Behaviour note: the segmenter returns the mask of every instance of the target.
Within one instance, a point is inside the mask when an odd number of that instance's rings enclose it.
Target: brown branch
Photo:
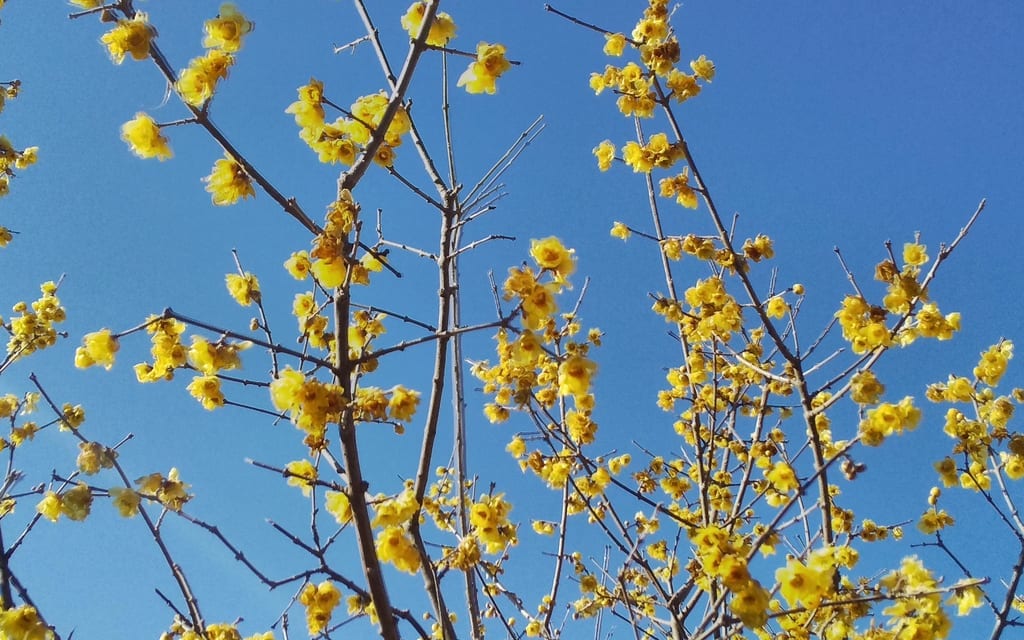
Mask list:
[[[346,189],[353,190],[373,161],[376,153],[383,141],[385,133],[401,106],[420,57],[426,48],[426,41],[431,26],[434,22],[439,0],[428,0],[419,34],[411,45],[398,79],[392,89],[392,93],[387,107],[382,115],[376,131],[356,161],[339,179],[339,191]],[[362,0],[356,0],[357,7],[362,7]]]

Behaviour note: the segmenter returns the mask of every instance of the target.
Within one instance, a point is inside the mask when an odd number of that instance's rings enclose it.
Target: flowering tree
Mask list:
[[[766,234],[742,233],[721,211],[685,137],[678,110],[710,87],[717,69],[706,55],[685,51],[663,0],[651,0],[633,25],[609,25],[547,7],[569,29],[583,29],[602,45],[610,63],[589,78],[597,107],[633,124],[635,136],[599,142],[593,152],[601,172],[640,174],[645,216],[613,223],[612,236],[648,247],[663,278],[650,309],[664,320],[672,348],[661,361],[633,365],[665,370],[663,387],[650,394],[674,435],[625,447],[597,428],[604,404],[624,401],[596,388],[603,332],[582,320],[590,315],[574,249],[539,229],[518,264],[492,279],[490,318],[468,321],[464,259],[511,237],[500,230],[477,233],[503,193],[502,177],[541,130],[538,120],[469,184],[460,180],[449,91],[491,95],[516,64],[503,45],[484,41],[469,50],[456,47],[456,21],[433,0],[413,3],[403,15],[374,15],[362,0],[353,3],[366,34],[334,51],[371,50],[380,69],[380,90],[358,96],[337,78],[310,79],[286,110],[317,160],[340,169],[323,217],[311,215],[213,120],[242,117],[218,111],[215,98],[240,64],[256,18],[229,3],[201,21],[203,53],[180,65],[164,52],[154,22],[130,1],[74,0],[76,22],[98,17],[105,27],[101,40],[114,64],[152,63],[183,116],[164,122],[141,111],[121,127],[122,140],[142,159],[169,160],[178,131],[197,130],[221,148],[205,183],[214,205],[229,206],[251,198],[270,202],[306,234],[308,245],[288,247],[284,268],[300,288],[289,305],[297,330],[276,323],[288,298],[271,298],[237,252],[225,283],[230,297],[255,315],[248,326],[229,326],[167,308],[136,323],[89,332],[75,353],[74,366],[113,368],[123,345],[149,340],[149,356],[133,370],[140,384],[180,384],[206,411],[240,410],[291,426],[305,456],[254,458],[250,464],[281,477],[310,508],[303,530],[273,522],[281,544],[299,552],[286,572],[272,574],[252,558],[245,544],[190,510],[194,498],[217,487],[194,486],[175,469],[149,472],[132,454],[129,435],[105,442],[85,423],[85,410],[32,374],[26,391],[0,396],[8,464],[0,498],[0,632],[7,638],[71,637],[48,621],[61,599],[32,589],[34,567],[18,566],[19,551],[43,527],[102,517],[95,505],[108,500],[128,526],[139,522],[157,549],[175,591],[157,591],[167,608],[164,639],[302,637],[290,619],[303,618],[310,638],[376,634],[383,638],[598,637],[617,624],[635,638],[813,638],[916,639],[948,637],[954,616],[988,612],[992,638],[1006,637],[1024,609],[1024,527],[1011,486],[1024,475],[1024,437],[1008,425],[1024,391],[999,389],[1014,348],[1003,339],[984,352],[974,370],[946,376],[923,392],[928,401],[947,404],[948,455],[920,472],[937,478],[925,505],[898,522],[878,523],[861,513],[857,493],[867,448],[900,446],[899,436],[923,421],[918,399],[887,395],[879,362],[960,331],[960,315],[943,311],[928,290],[982,213],[983,201],[953,239],[930,249],[916,236],[897,249],[888,243],[869,283],[839,256],[850,290],[813,295],[768,271],[775,245]],[[204,590],[165,531],[174,520],[201,530],[256,581],[283,595],[281,609],[260,628],[247,628],[240,611],[211,613],[201,605]],[[990,524],[1018,545],[992,575],[974,568],[943,536],[956,519],[942,502],[944,489],[972,495]],[[23,359],[57,343],[66,314],[55,282],[46,282],[38,301],[17,303],[3,325],[10,337],[0,373],[11,376]],[[436,229],[413,228],[410,212],[368,214],[374,198],[359,189],[370,172],[386,174],[413,197]],[[20,462],[38,432],[55,430],[78,443],[74,466],[55,452],[51,476]],[[484,448],[466,444],[482,414],[525,478],[503,482]],[[413,84],[428,57],[440,58],[441,112],[414,106]],[[431,272],[428,295],[419,300],[373,293],[410,270]],[[0,195],[37,156],[0,138]],[[417,438],[414,454],[383,466],[365,442],[380,442],[382,424],[395,441]],[[908,521],[917,525],[925,552],[896,551]],[[381,33],[400,25],[408,37],[401,64]],[[523,522],[513,508],[537,500],[551,508],[541,517]],[[824,306],[832,319],[818,327],[806,317],[811,306]],[[706,232],[676,210],[698,209]],[[2,83],[3,99],[18,97],[20,82]],[[0,227],[0,247],[15,239]]]

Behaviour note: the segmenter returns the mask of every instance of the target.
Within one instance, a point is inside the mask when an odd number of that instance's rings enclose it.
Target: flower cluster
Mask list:
[[[338,163],[349,165],[353,164],[357,156],[377,133],[389,106],[389,97],[383,92],[366,95],[357,99],[348,110],[331,123],[326,122],[324,108],[323,83],[313,78],[308,84],[298,88],[298,100],[286,108],[286,113],[293,114],[300,129],[299,136],[318,155],[320,162],[331,164]],[[411,130],[411,121],[404,106],[399,105],[383,134],[383,138],[374,158],[376,163],[387,168],[393,166],[396,150],[402,143],[402,137]]]
[[[243,640],[241,635],[237,628],[236,623],[220,623],[206,624],[205,631],[194,628],[181,618],[177,616],[167,632],[161,635],[161,640]],[[265,633],[259,633],[246,637],[245,640],[274,640],[274,633],[269,631]]]
[[[40,286],[41,296],[30,305],[21,301],[12,306],[12,310],[19,315],[0,323],[10,335],[7,345],[7,353],[3,363],[15,361],[38,351],[52,346],[56,343],[58,336],[57,326],[66,320],[66,311],[57,296],[57,285],[50,280]]]
[[[485,547],[488,553],[494,554],[499,553],[508,546],[518,544],[517,528],[509,522],[508,517],[512,507],[504,498],[504,493],[494,496],[484,495],[471,505],[469,516],[473,534]]]
[[[327,209],[323,232],[314,238],[310,256],[312,260],[307,270],[323,287],[331,289],[348,284],[369,284],[368,268],[361,262],[351,259],[350,255],[349,237],[355,227],[361,209],[349,190],[343,190]]]
[[[457,27],[449,14],[439,11],[435,16],[426,39],[426,43],[431,46],[443,47],[454,37]],[[411,38],[415,39],[419,35],[426,9],[426,2],[418,1],[411,5],[401,19],[401,24]]]
[[[33,165],[37,161],[38,147],[29,147],[19,151],[9,140],[6,136],[0,134],[0,199],[8,194],[10,189],[10,181],[15,175],[15,169],[21,170]],[[17,80],[10,83],[0,83],[0,112],[4,104],[4,97],[17,97],[20,84]],[[4,227],[0,227],[0,248],[5,247],[12,239],[11,232]]]
[[[996,388],[1001,381],[1013,356],[1013,342],[1002,340],[980,354],[979,361],[973,371],[973,380],[963,376],[950,375],[945,383],[936,383],[929,386],[925,395],[933,402],[946,402],[952,404],[968,404],[974,411],[970,416],[965,409],[950,406],[945,415],[944,433],[954,441],[952,453],[964,462],[959,468],[955,459],[948,456],[933,465],[944,487],[959,487],[974,491],[990,491],[994,474],[1002,474],[1012,481],[1024,478],[1024,435],[1009,430],[1008,425],[1017,405],[1024,403],[1024,389],[1014,389],[1007,395],[997,395]],[[947,523],[942,516],[946,512],[935,512],[934,499],[930,497],[931,510],[922,517],[918,526],[930,534],[952,523],[952,516]]]
[[[43,499],[37,504],[37,513],[55,523],[62,515],[73,521],[81,521],[87,518],[91,511],[93,496],[90,487],[84,483],[80,483],[73,488],[58,494],[53,491],[47,491]]]
[[[178,469],[172,467],[166,476],[157,472],[138,478],[135,482],[138,487],[138,494],[145,498],[156,501],[166,508],[173,511],[179,511],[193,496],[188,493],[189,485],[181,481]],[[125,501],[124,493],[118,499]],[[129,505],[131,501],[129,497],[128,501]]]
[[[193,58],[186,69],[180,72],[176,86],[178,93],[187,104],[197,107],[204,105],[212,98],[220,81],[226,79],[230,68],[235,62],[234,54],[240,50],[244,36],[252,31],[253,25],[237,9],[233,4],[226,3],[221,6],[219,16],[205,22],[203,46],[208,49],[205,55]]]
[[[0,611],[0,634],[8,638],[17,638],[27,640],[51,640],[56,636],[52,630],[39,615],[35,607],[25,604]]]
[[[307,443],[314,447],[322,445],[327,424],[339,422],[342,409],[346,406],[346,400],[340,386],[332,383],[324,383],[287,366],[270,384],[270,393],[274,406],[280,411],[287,411],[293,423],[308,434]]]
[[[899,434],[906,430],[913,430],[921,420],[921,410],[914,406],[912,397],[907,396],[898,403],[883,403],[869,411],[865,420],[860,423],[859,430],[862,441],[867,446],[879,446],[886,437]]]
[[[306,608],[307,626],[311,636],[316,636],[325,631],[331,619],[334,610],[340,602],[341,595],[336,586],[328,580],[316,585],[308,582],[299,595],[299,602]]]

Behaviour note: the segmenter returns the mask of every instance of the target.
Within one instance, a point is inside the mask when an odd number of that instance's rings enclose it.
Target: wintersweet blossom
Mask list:
[[[127,122],[122,126],[121,136],[135,154],[141,158],[157,158],[162,161],[171,158],[173,155],[166,137],[162,135],[160,128],[152,118],[143,112],[138,112],[134,119]]]
[[[576,270],[574,251],[565,247],[557,237],[552,236],[539,240],[535,239],[531,241],[530,253],[537,265],[543,270],[552,272],[555,276],[557,281],[562,282]]]
[[[232,298],[241,306],[248,306],[254,303],[259,303],[261,298],[260,293],[259,281],[253,273],[246,272],[243,274],[227,274],[225,278],[228,291]]]
[[[193,58],[186,69],[180,72],[178,80],[175,86],[182,98],[187,104],[197,107],[203,105],[212,98],[219,82],[228,77],[230,67],[234,64],[235,60],[233,55],[220,49],[211,49],[203,56]]]
[[[221,5],[219,15],[215,18],[206,21],[204,25],[205,34],[203,46],[207,48],[217,48],[230,53],[238,52],[242,45],[242,38],[253,30],[254,25],[243,16],[234,4],[226,3]]]
[[[592,150],[597,159],[598,163],[598,167],[600,171],[607,171],[611,166],[615,158],[616,149],[613,143],[609,140],[605,140]]]
[[[309,583],[300,591],[299,602],[306,608],[307,624],[310,636],[317,636],[326,629],[331,619],[333,611],[341,601],[341,594],[335,585],[329,581],[325,581],[317,585]]]
[[[96,365],[102,366],[108,370],[113,367],[115,355],[119,348],[119,343],[108,328],[100,331],[88,334],[83,339],[83,345],[76,350],[75,357],[75,366],[79,368],[85,368]]]
[[[251,179],[239,163],[229,156],[225,157],[216,161],[211,174],[203,180],[207,183],[206,190],[211,193],[213,204],[220,206],[233,205],[241,199],[255,196],[255,191]]]
[[[426,42],[429,46],[444,46],[454,37],[457,27],[450,15],[443,12],[438,12],[431,25]],[[419,1],[413,3],[402,17],[401,24],[411,38],[416,38],[419,34],[426,8],[426,2]]]
[[[603,50],[606,55],[617,57],[622,56],[626,42],[625,35],[621,33],[605,33],[606,42]]]
[[[148,57],[150,52],[150,42],[156,33],[148,23],[147,15],[142,12],[136,12],[134,18],[118,20],[116,26],[101,37],[101,42],[106,45],[109,53],[115,64],[121,64],[126,56],[130,56],[135,60],[142,60]]]
[[[714,63],[702,54],[698,59],[691,61],[690,66],[694,73],[706,82],[710,82],[713,80],[716,71]]]
[[[511,65],[505,57],[505,47],[500,44],[493,44],[482,42],[477,45],[477,58],[459,78],[457,86],[461,87],[465,86],[468,93],[475,94],[483,93],[492,94],[496,93],[496,79],[510,69]]]
[[[129,518],[134,516],[138,513],[141,500],[139,494],[130,488],[125,488],[113,487],[109,491],[112,503],[122,517]]]

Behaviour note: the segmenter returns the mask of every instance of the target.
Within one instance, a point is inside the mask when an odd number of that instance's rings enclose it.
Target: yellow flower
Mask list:
[[[928,262],[929,256],[927,255],[925,246],[917,243],[905,243],[903,253],[903,259],[906,264],[912,266],[921,266]]]
[[[53,522],[57,521],[61,513],[61,499],[59,495],[52,491],[47,491],[43,499],[37,505],[36,509],[39,514]]]
[[[753,629],[757,629],[763,626],[767,621],[767,613],[771,596],[755,579],[750,579],[744,584],[743,588],[736,592],[730,603],[730,607],[745,626]]]
[[[978,462],[971,462],[967,471],[960,475],[959,482],[961,487],[975,491],[988,491],[991,487],[991,479],[985,466]]]
[[[134,119],[124,124],[121,130],[121,137],[130,147],[133,153],[144,159],[155,157],[162,161],[173,156],[167,138],[161,134],[160,128],[152,118],[143,112],[139,112]]]
[[[129,488],[124,488],[112,487],[109,492],[113,505],[117,508],[120,515],[126,518],[134,517],[139,511],[139,507],[141,499],[138,493]]]
[[[684,169],[682,173],[659,181],[660,193],[661,197],[675,197],[678,204],[687,208],[693,209],[698,206],[698,195],[689,184],[689,178],[688,169]],[[671,156],[655,156],[653,166],[660,166],[670,161]],[[651,163],[649,159],[645,158],[637,165],[644,168]],[[646,150],[650,153],[650,146]],[[638,167],[634,166],[634,171]]]
[[[294,411],[298,410],[300,406],[300,395],[306,380],[304,375],[299,371],[287,367],[280,372],[279,376],[269,383],[272,402],[277,409],[281,411],[287,410]]]
[[[407,422],[412,419],[417,409],[420,397],[419,392],[407,389],[401,386],[397,386],[391,393],[391,397],[388,404],[389,411],[392,419]]]
[[[571,356],[559,365],[558,373],[559,395],[583,396],[589,393],[591,378],[597,370],[597,364],[581,356]]]
[[[20,153],[15,161],[15,167],[19,169],[24,169],[36,163],[38,156],[38,147],[33,146],[25,149]]]
[[[557,311],[557,304],[554,293],[560,288],[558,284],[551,283],[546,285],[537,284],[522,297],[523,320],[526,327],[532,330],[540,330]]]
[[[215,375],[200,375],[194,377],[192,381],[187,387],[188,392],[201,403],[204,408],[211,411],[224,405],[225,398],[221,390],[220,379]]]
[[[939,474],[944,486],[949,487],[954,486],[958,483],[956,462],[951,458],[947,457],[933,465],[935,469]]]
[[[611,236],[621,239],[625,241],[631,236],[631,230],[623,222],[616,221],[613,226],[610,232]]]
[[[414,545],[401,526],[393,525],[384,528],[377,536],[376,547],[380,560],[394,565],[397,569],[414,575],[420,569],[420,557]]]
[[[310,635],[315,636],[324,631],[330,621],[334,608],[340,603],[341,595],[337,588],[330,581],[325,581],[318,585],[307,584],[300,593],[299,602],[306,607],[307,624]]]
[[[957,604],[957,615],[962,617],[970,614],[973,609],[980,607],[984,605],[984,592],[976,585],[956,588],[953,594],[946,604]]]
[[[151,38],[155,35],[155,31],[148,25],[146,13],[137,12],[132,20],[119,20],[114,28],[101,37],[101,42],[107,46],[110,56],[116,64],[121,64],[127,54],[135,60],[143,60],[149,56]]]
[[[468,93],[475,94],[483,93],[492,94],[496,93],[496,79],[508,70],[511,65],[505,57],[505,47],[500,44],[491,44],[482,41],[477,47],[477,60],[471,63],[467,69],[460,77],[456,86],[465,86]]]
[[[166,477],[159,473],[153,473],[134,480],[139,487],[138,491],[148,498],[158,500],[164,507],[179,512],[183,505],[190,500],[193,496],[187,493],[189,485],[181,481],[179,472],[177,468],[171,468]]]
[[[236,302],[242,306],[248,306],[254,302],[259,303],[261,298],[260,295],[259,280],[251,273],[247,272],[241,275],[237,274],[230,274],[226,275],[226,285],[229,293]]]
[[[426,40],[427,44],[433,46],[443,46],[455,36],[456,26],[450,15],[439,11],[435,16]],[[414,40],[419,34],[426,8],[426,2],[419,1],[412,4],[406,13],[401,19],[401,25]]]
[[[387,168],[393,167],[395,155],[393,147],[383,142],[378,148],[373,161],[380,166]]]
[[[113,337],[109,328],[101,331],[87,334],[83,339],[83,346],[78,348],[75,355],[75,366],[79,368],[86,368],[96,365],[101,365],[107,370],[111,369],[114,363],[115,355],[119,348],[118,338]]]
[[[515,436],[506,447],[506,450],[515,458],[520,458],[525,454],[526,448],[526,443],[521,437]]]
[[[497,424],[502,423],[508,420],[510,416],[510,412],[508,408],[494,403],[488,403],[484,409],[484,414],[492,424]]]
[[[97,442],[82,442],[79,444],[80,452],[76,462],[77,466],[81,472],[88,475],[92,475],[98,473],[101,468],[111,468],[117,456],[117,452],[104,446]]]
[[[955,523],[954,519],[944,510],[940,510],[933,507],[921,516],[917,525],[918,529],[923,533],[927,535],[933,534]]]
[[[255,197],[255,193],[251,179],[241,166],[232,157],[227,156],[216,161],[212,173],[203,180],[207,183],[206,190],[211,193],[214,204],[220,206],[231,205],[243,198]]]
[[[575,271],[575,259],[573,255],[573,250],[567,249],[557,237],[552,236],[541,240],[531,239],[530,255],[541,269],[553,272],[557,280],[562,281]]]
[[[707,59],[705,55],[701,55],[697,60],[693,60],[690,64],[691,68],[695,74],[707,82],[711,82],[715,75],[715,67],[713,62]]]
[[[831,590],[833,569],[826,567],[819,568],[806,565],[794,557],[790,557],[786,567],[781,568],[776,571],[776,578],[780,585],[780,592],[789,604],[794,607],[801,604],[806,607],[813,608],[817,607],[823,597]]]
[[[389,98],[383,91],[359,97],[351,106],[353,120],[346,124],[347,131],[354,141],[360,144],[366,144],[370,139],[373,132],[371,129],[376,129],[382,120],[390,102]],[[385,132],[384,141],[389,147],[397,147],[401,145],[401,136],[411,131],[411,121],[404,107],[400,107]]]
[[[292,254],[290,258],[284,263],[285,268],[293,278],[300,281],[304,280],[308,277],[311,266],[309,253],[306,251],[300,251]]]
[[[254,25],[245,18],[238,10],[236,6],[230,3],[221,4],[220,13],[216,18],[206,21],[204,27],[206,34],[202,45],[207,48],[218,48],[226,52],[234,53],[240,49],[242,44],[242,37],[251,32]]]
[[[610,168],[615,156],[616,149],[610,140],[603,140],[598,146],[593,149],[593,153],[597,157],[599,170],[606,171]]]
[[[212,375],[219,371],[241,368],[241,362],[237,352],[249,348],[252,344],[247,342],[229,343],[222,340],[215,343],[211,343],[197,334],[192,340],[192,345],[189,349],[187,355],[189,361],[196,369],[206,375]]]
[[[302,491],[304,496],[308,497],[318,477],[318,471],[309,460],[305,459],[291,462],[285,467],[288,474],[288,484],[299,487]]]
[[[1004,463],[1004,471],[1010,480],[1018,480],[1024,477],[1024,455],[1014,454],[1007,454],[1001,451],[1001,456]]]
[[[60,428],[61,431],[66,431],[72,429],[76,429],[84,423],[86,418],[83,405],[72,405],[69,403],[64,403],[62,407],[62,418]]]
[[[235,59],[231,54],[219,49],[211,49],[206,55],[192,59],[188,67],[180,73],[176,87],[183,100],[190,105],[198,107],[208,101],[213,95],[219,81],[228,77],[229,68],[234,64]]]
[[[981,354],[981,359],[978,365],[974,370],[974,375],[982,382],[990,386],[997,386],[1005,372],[1009,361],[1013,355],[1013,343],[1007,340],[1003,340],[998,344],[991,347],[985,352]]]
[[[608,463],[609,469],[612,474],[617,475],[622,471],[624,467],[630,464],[631,460],[630,454],[624,454],[611,459]]]
[[[81,483],[70,490],[65,492],[60,499],[60,510],[62,514],[74,521],[82,521],[89,515],[93,498],[91,491],[88,485]]]
[[[775,490],[783,493],[800,488],[800,482],[791,466],[785,462],[781,461],[777,461],[773,465],[771,469],[765,474],[765,478],[771,483]]]
[[[470,523],[477,538],[485,545],[487,552],[493,554],[498,553],[510,545],[518,544],[517,528],[509,522],[508,517],[512,507],[504,498],[504,494],[493,496],[484,494],[479,500],[471,506],[470,515]]]
[[[766,315],[770,318],[783,318],[789,310],[789,306],[782,296],[774,296],[768,301],[766,309]]]
[[[320,129],[324,126],[325,113],[322,105],[324,84],[315,78],[311,78],[309,84],[299,87],[298,92],[299,100],[291,104],[284,112],[295,115],[296,124],[303,129]]]
[[[697,76],[683,73],[677,70],[672,70],[670,73],[666,82],[667,87],[672,91],[672,95],[677,101],[681,103],[694,97],[700,93],[701,87],[697,82]]]
[[[342,257],[331,257],[333,258],[319,259],[312,263],[310,271],[319,283],[324,287],[330,289],[336,288],[344,283],[347,272],[345,261]]]
[[[881,396],[884,392],[885,388],[877,379],[872,371],[866,370],[854,375],[852,382],[851,392],[851,399],[858,404],[876,404]]]
[[[7,638],[21,640],[51,640],[54,636],[53,632],[39,616],[37,611],[34,607],[27,605],[23,605],[0,612],[0,636]]]
[[[227,623],[215,623],[207,625],[206,630],[206,634],[202,636],[196,635],[196,640],[242,640],[241,635],[237,629],[236,625]],[[192,640],[187,638],[188,631],[182,636],[182,640]]]
[[[352,517],[352,513],[350,501],[347,495],[343,492],[327,491],[325,494],[325,506],[327,510],[337,520],[340,525],[344,525],[350,521]]]
[[[605,33],[606,42],[603,50],[606,55],[617,57],[621,56],[624,51],[624,47],[626,43],[625,35],[621,33]]]

